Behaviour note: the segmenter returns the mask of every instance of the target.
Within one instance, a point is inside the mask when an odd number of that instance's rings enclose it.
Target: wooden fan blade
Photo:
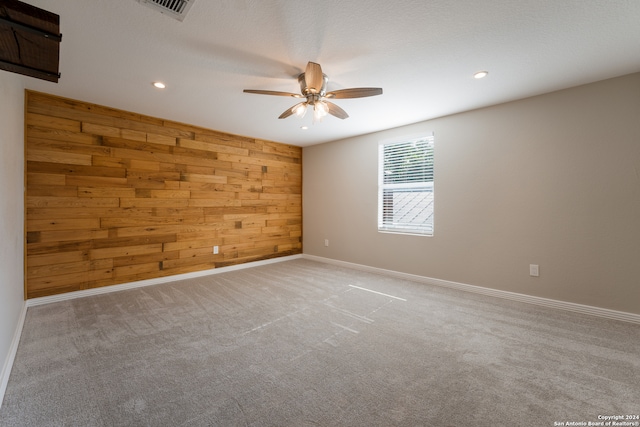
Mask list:
[[[303,98],[303,96],[299,94],[295,94],[293,93],[276,91],[260,90],[254,90],[246,89],[242,92],[248,93],[261,94],[266,95],[285,96],[299,98]]]
[[[301,105],[305,105],[306,104],[306,100],[305,102],[301,102],[288,109],[281,114],[281,115],[277,118],[282,119],[289,117],[294,114],[297,107]]]
[[[382,88],[352,88],[348,89],[343,89],[330,92],[326,94],[326,98],[341,99],[354,98],[358,98],[374,96],[382,94],[383,92]]]
[[[310,61],[307,65],[305,72],[305,83],[308,90],[314,93],[318,93],[321,91],[323,83],[323,75],[321,67],[319,64]]]
[[[324,101],[328,107],[328,113],[336,117],[341,119],[345,119],[349,117],[349,115],[341,108],[335,104],[332,103],[327,101]]]

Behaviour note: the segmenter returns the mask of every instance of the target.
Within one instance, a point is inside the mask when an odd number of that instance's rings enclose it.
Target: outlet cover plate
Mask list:
[[[539,265],[534,264],[530,264],[530,276],[534,277],[538,277],[539,275]]]

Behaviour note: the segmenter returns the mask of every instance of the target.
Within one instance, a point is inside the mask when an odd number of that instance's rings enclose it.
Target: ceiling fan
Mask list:
[[[298,81],[300,85],[301,94],[287,92],[245,89],[244,92],[249,93],[280,96],[285,96],[304,99],[305,100],[284,111],[278,118],[283,119],[293,115],[301,117],[305,115],[308,107],[312,107],[314,111],[314,119],[321,120],[325,115],[330,114],[341,119],[345,119],[349,117],[347,113],[337,105],[326,100],[328,99],[338,99],[357,98],[373,96],[382,94],[382,88],[356,88],[342,89],[330,92],[326,92],[326,86],[329,78],[323,73],[320,65],[313,62],[308,62],[305,72],[298,76]]]

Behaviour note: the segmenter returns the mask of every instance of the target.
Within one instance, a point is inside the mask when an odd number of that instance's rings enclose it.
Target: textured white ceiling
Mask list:
[[[303,146],[376,131],[635,72],[640,71],[640,0],[319,0],[197,0],[182,23],[132,0],[25,0],[29,3],[60,15],[62,37],[60,69],[62,75],[59,84],[29,79],[28,88],[231,133]],[[312,124],[310,114],[302,120],[292,117],[280,121],[277,116],[296,103],[296,99],[242,93],[244,88],[299,92],[297,77],[309,61],[319,62],[329,78],[328,90],[355,87],[382,87],[385,94],[372,98],[335,100],[351,116],[345,121],[329,116],[320,123]],[[487,69],[491,74],[483,80],[472,79],[473,72]],[[168,84],[163,92],[150,84],[158,79]],[[299,129],[304,123],[310,126],[306,131]]]

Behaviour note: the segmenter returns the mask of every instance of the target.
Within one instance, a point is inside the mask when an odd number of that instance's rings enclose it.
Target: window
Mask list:
[[[434,214],[434,136],[427,136],[395,142],[381,143],[379,147],[378,223],[378,231],[428,235],[433,235],[434,226],[433,222]]]

